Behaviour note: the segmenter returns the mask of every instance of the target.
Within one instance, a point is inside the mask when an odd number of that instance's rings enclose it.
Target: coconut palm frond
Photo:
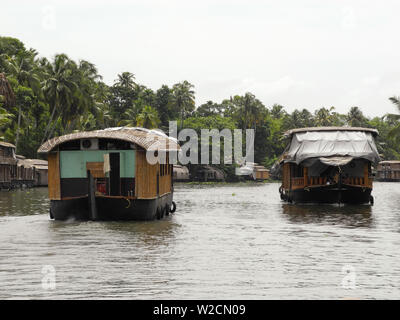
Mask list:
[[[14,106],[16,102],[14,93],[9,82],[8,81],[4,73],[0,73],[0,95],[4,97],[4,101],[3,101],[6,106]]]

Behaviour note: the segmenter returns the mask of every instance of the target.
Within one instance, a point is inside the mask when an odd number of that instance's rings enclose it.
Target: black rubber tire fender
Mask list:
[[[170,213],[174,213],[176,210],[176,204],[173,200],[172,203],[172,207],[170,207],[169,211]]]

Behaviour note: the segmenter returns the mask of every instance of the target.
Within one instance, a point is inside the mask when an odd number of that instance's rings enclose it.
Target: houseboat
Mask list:
[[[270,177],[270,173],[268,169],[267,169],[263,166],[256,163],[248,162],[245,163],[245,164],[240,167],[236,169],[236,174],[245,177],[245,179],[250,180],[261,181],[268,180]]]
[[[194,180],[202,182],[220,182],[225,181],[225,175],[224,171],[216,167],[207,165],[203,165],[205,166],[202,166],[196,170],[194,176]]]
[[[371,194],[373,181],[371,170],[371,165],[379,162],[379,156],[374,139],[378,134],[377,130],[368,128],[348,127],[314,127],[290,130],[284,134],[289,141],[288,145],[280,159],[280,163],[282,170],[282,184],[279,190],[282,200],[297,203],[316,203],[373,204],[373,198]]]
[[[16,147],[11,143],[0,141],[0,189],[10,190],[15,188],[26,187],[43,186],[47,185],[47,161],[38,159],[27,159],[23,156],[17,155],[15,151]]]
[[[170,138],[160,131],[141,128],[120,127],[93,131],[74,133],[54,138],[46,142],[38,149],[39,153],[47,154],[48,160],[48,184],[50,203],[50,217],[59,220],[65,220],[71,218],[82,220],[149,220],[160,219],[176,210],[176,206],[173,200],[172,164],[170,164],[170,153],[179,151],[179,146],[176,140]],[[149,153],[163,161],[147,161]]]
[[[389,161],[380,161],[377,167],[377,175],[376,180],[378,181],[393,182],[400,182],[400,161],[393,160]]]
[[[173,181],[180,182],[189,182],[190,180],[190,174],[189,169],[185,166],[174,164],[173,167]]]
[[[12,143],[4,142],[0,141],[0,189],[11,189],[14,185],[12,180],[15,180],[17,168],[17,160],[15,152],[15,147]]]

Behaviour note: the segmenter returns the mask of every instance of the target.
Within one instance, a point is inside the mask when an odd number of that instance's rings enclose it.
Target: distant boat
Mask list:
[[[373,203],[374,199],[371,195],[373,184],[371,165],[379,162],[379,155],[374,140],[378,133],[376,129],[352,127],[311,127],[291,130],[285,133],[285,137],[289,139],[289,143],[280,160],[280,164],[282,171],[282,184],[279,190],[282,200],[297,203],[343,203],[360,204]]]
[[[241,176],[243,176],[249,180],[256,180],[258,181],[267,180],[270,178],[270,174],[268,169],[267,169],[263,166],[256,163],[248,162],[245,163],[245,164],[240,167],[236,169],[237,174]]]
[[[173,165],[173,180],[179,182],[186,182],[190,181],[190,174],[188,168],[185,166],[179,165],[175,164],[177,165]]]
[[[83,220],[89,219],[96,220],[145,220],[160,219],[177,209],[173,199],[172,165],[169,158],[170,152],[180,150],[179,146],[175,140],[158,131],[139,128],[120,127],[93,131],[75,133],[53,138],[45,143],[39,148],[38,152],[48,154],[48,183],[50,203],[50,217],[59,220],[65,220],[71,218]],[[150,151],[155,155],[165,153],[165,162],[152,164],[147,160],[146,151]]]
[[[220,169],[213,166],[205,165],[199,168],[195,173],[194,180],[198,181],[207,182],[220,182],[225,180],[225,173]]]

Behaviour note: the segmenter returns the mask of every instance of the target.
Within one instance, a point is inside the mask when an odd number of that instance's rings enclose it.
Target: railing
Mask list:
[[[342,178],[342,184],[352,185],[361,186],[372,186],[373,179],[368,177],[367,182],[364,177],[348,177],[346,178]],[[327,183],[327,178],[325,177],[309,177],[308,176],[306,185],[309,186],[322,185],[326,185]],[[332,180],[331,184],[337,182],[333,181]]]
[[[304,184],[304,178],[300,177],[298,178],[292,178],[292,183],[293,187],[303,186]]]
[[[327,178],[325,177],[309,177],[307,178],[308,182],[307,185],[323,185],[327,184]]]
[[[297,189],[302,188],[309,186],[320,186],[338,183],[335,181],[328,181],[327,177],[305,177],[307,178],[299,177],[295,178],[291,178],[291,184],[293,189]],[[342,178],[342,184],[367,187],[372,187],[373,178],[369,178],[365,179],[364,177],[348,177],[346,178]]]
[[[342,180],[343,184],[354,185],[365,185],[365,179],[362,177],[350,177],[346,178],[343,178]]]

